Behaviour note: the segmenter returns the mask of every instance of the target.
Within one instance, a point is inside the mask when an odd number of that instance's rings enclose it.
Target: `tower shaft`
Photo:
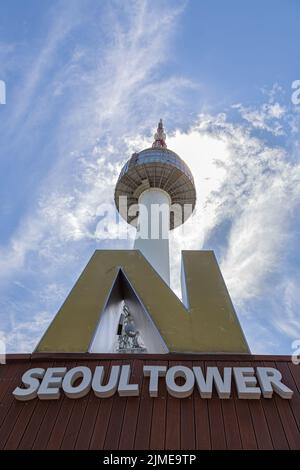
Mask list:
[[[169,244],[170,216],[170,211],[171,199],[167,192],[157,188],[152,188],[142,192],[139,198],[139,214],[136,238],[134,245],[134,249],[140,250],[145,257],[166,283],[170,286],[170,267]]]

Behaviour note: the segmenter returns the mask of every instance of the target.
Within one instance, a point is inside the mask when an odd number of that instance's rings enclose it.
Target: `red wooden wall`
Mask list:
[[[9,356],[7,364],[0,367],[0,449],[105,449],[109,450],[126,449],[176,450],[211,449],[300,449],[300,367],[292,364],[289,357],[275,356],[234,356],[150,355],[118,356],[117,360],[115,355],[40,355]],[[293,400],[284,400],[275,395],[272,399],[250,400],[238,400],[233,386],[233,397],[228,400],[221,400],[215,395],[209,400],[201,399],[196,389],[191,397],[179,400],[167,395],[164,380],[160,380],[159,398],[150,398],[148,392],[148,379],[142,377],[142,368],[145,363],[172,365],[201,366],[216,365],[221,369],[225,366],[254,366],[264,365],[278,368],[282,373],[284,383],[294,390]],[[139,397],[122,398],[117,395],[107,399],[96,398],[92,392],[82,399],[72,400],[62,395],[59,401],[41,401],[37,399],[27,402],[16,401],[12,395],[12,390],[21,383],[21,377],[25,370],[34,367],[66,366],[70,368],[76,365],[86,365],[92,369],[97,365],[127,364],[130,363],[133,375],[131,379],[141,384],[141,392]]]

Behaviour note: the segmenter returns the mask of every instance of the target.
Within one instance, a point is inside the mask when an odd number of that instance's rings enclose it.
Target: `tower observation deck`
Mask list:
[[[169,248],[168,231],[173,229],[185,222],[192,213],[196,202],[196,191],[193,176],[190,170],[183,160],[174,152],[168,149],[166,143],[166,137],[163,126],[162,120],[160,120],[152,147],[133,154],[122,169],[115,188],[115,203],[117,208],[128,223],[137,227],[137,235],[134,248],[140,250],[165,281],[169,284],[170,279],[169,266]],[[122,197],[126,198],[128,208],[125,215],[120,208]],[[134,207],[139,207],[139,211],[135,212],[130,210]],[[162,216],[154,217],[161,209]],[[145,210],[141,210],[142,205]]]

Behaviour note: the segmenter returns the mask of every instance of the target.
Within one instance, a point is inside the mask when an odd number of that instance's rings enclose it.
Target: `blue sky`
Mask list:
[[[298,0],[226,1],[217,0],[163,1],[65,0],[61,1],[11,0],[2,2],[0,8],[0,79],[5,81],[7,90],[6,105],[0,105],[0,328],[6,338],[9,351],[31,351],[60,306],[75,281],[96,248],[132,248],[133,231],[128,240],[114,240],[114,231],[105,237],[97,230],[100,204],[113,202],[114,185],[120,169],[132,151],[141,149],[152,143],[152,134],[159,118],[163,117],[168,135],[168,146],[182,156],[193,171],[197,187],[197,210],[192,220],[187,221],[188,237],[176,230],[171,237],[172,263],[172,286],[179,296],[180,249],[214,249],[252,351],[256,353],[291,354],[293,340],[300,339],[299,307],[300,265],[299,231],[300,173],[299,150],[300,107],[292,103],[292,82],[300,79],[299,62],[299,29],[300,5]]]

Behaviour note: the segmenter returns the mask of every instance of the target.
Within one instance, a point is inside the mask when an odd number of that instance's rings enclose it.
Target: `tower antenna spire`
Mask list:
[[[152,145],[152,148],[167,148],[166,139],[166,133],[165,135],[162,119],[160,119],[156,133],[154,135],[154,141]]]

